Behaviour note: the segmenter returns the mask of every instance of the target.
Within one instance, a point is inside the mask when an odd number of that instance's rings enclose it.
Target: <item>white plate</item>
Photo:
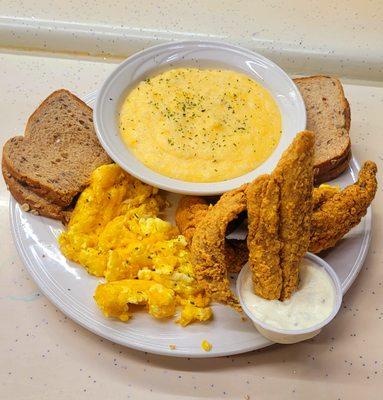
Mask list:
[[[172,192],[196,195],[208,195],[219,194],[238,187],[242,184],[251,181],[257,176],[272,171],[283,153],[298,132],[304,130],[306,126],[306,112],[304,102],[298,89],[286,73],[274,63],[263,56],[241,47],[217,42],[187,41],[167,43],[151,47],[133,55],[120,64],[109,76],[102,85],[98,93],[94,109],[94,123],[99,140],[112,159],[125,170],[142,181],[152,185]],[[276,148],[268,159],[254,170],[236,178],[220,182],[202,183],[187,182],[167,177],[156,172],[147,167],[137,159],[124,143],[120,135],[117,122],[121,104],[127,93],[141,81],[169,69],[179,67],[218,68],[224,68],[241,72],[247,75],[265,87],[271,94],[278,105],[282,118],[282,136]]]
[[[144,313],[137,314],[127,323],[105,318],[97,307],[92,297],[96,287],[101,280],[87,274],[85,270],[74,263],[69,261],[61,254],[57,244],[57,237],[63,229],[62,225],[58,222],[22,211],[19,205],[11,197],[10,206],[10,214],[11,228],[18,251],[29,272],[41,290],[64,314],[91,331],[114,342],[136,349],[152,353],[182,357],[211,357],[238,354],[265,347],[272,344],[257,332],[250,321],[243,322],[238,314],[227,307],[213,304],[214,320],[205,324],[195,324],[185,328],[180,327],[172,321],[163,322],[156,320]],[[369,246],[371,226],[371,209],[359,225],[355,228],[333,249],[323,254],[323,258],[331,265],[338,275],[345,293],[360,271]],[[343,187],[354,182],[359,167],[353,158],[348,170],[334,182]],[[168,219],[172,219],[179,195],[169,194],[172,207],[168,212]],[[201,342],[206,339],[214,346],[209,353],[201,349]],[[92,106],[95,97],[93,93],[84,100]],[[169,345],[176,345],[175,351],[170,349]]]

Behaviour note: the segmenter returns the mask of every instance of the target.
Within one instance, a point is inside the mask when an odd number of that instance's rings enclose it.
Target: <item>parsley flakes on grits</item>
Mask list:
[[[191,68],[175,68],[141,82],[127,94],[120,110],[119,119],[119,130],[124,142],[138,159],[149,168],[166,176],[190,182],[215,182],[234,178],[249,172],[269,158],[279,143],[282,128],[281,116],[277,103],[267,89],[246,75],[235,71]]]
[[[209,306],[210,300],[199,286],[194,276],[194,272],[185,238],[178,233],[178,229],[157,216],[165,206],[165,202],[156,189],[132,177],[115,164],[100,166],[93,172],[90,185],[80,195],[66,231],[59,237],[60,249],[67,258],[80,264],[91,274],[100,277],[105,277],[106,283],[98,285],[94,295],[96,303],[107,317],[114,317],[126,322],[131,316],[130,305],[145,306],[149,314],[156,318],[174,317],[180,310],[177,322],[184,327],[194,321],[205,321],[211,318],[212,312]]]

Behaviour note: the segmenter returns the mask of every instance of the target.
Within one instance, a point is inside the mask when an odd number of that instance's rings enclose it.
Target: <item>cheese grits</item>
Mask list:
[[[191,182],[216,182],[234,178],[249,172],[264,162],[272,153],[280,140],[281,132],[281,116],[277,105],[270,93],[258,83],[241,73],[225,70],[204,70],[192,68],[180,68],[167,71],[152,78],[141,82],[129,93],[123,102],[119,117],[119,129],[124,142],[136,157],[149,168],[165,176]]]

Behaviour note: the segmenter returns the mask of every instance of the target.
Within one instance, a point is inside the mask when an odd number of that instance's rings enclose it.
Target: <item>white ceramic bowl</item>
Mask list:
[[[251,181],[260,174],[272,172],[282,153],[288,146],[297,132],[306,129],[306,114],[304,102],[298,90],[293,82],[282,69],[265,57],[240,47],[223,43],[196,41],[186,41],[184,42],[174,42],[151,47],[133,55],[120,64],[110,75],[103,84],[98,93],[94,113],[94,121],[97,134],[102,145],[113,160],[125,170],[140,180],[157,187],[173,192],[195,195],[208,195],[219,194],[235,188],[244,183]],[[271,156],[262,164],[254,170],[236,178],[220,182],[208,183],[187,182],[167,177],[148,168],[134,156],[123,142],[118,129],[118,115],[122,103],[128,92],[134,88],[140,81],[158,74],[166,70],[178,67],[217,68],[224,68],[241,72],[245,74],[262,84],[271,93],[278,105],[282,116],[282,134],[280,142]]]
[[[241,289],[246,275],[249,271],[249,264],[246,264],[242,269],[238,277],[236,287],[241,306],[246,315],[250,318],[259,332],[261,334],[268,339],[277,343],[286,344],[290,344],[295,343],[309,339],[317,335],[325,325],[327,325],[337,314],[341,305],[342,299],[342,288],[338,276],[328,263],[319,257],[311,253],[307,253],[305,257],[320,267],[324,268],[332,280],[335,290],[335,302],[331,314],[324,320],[317,324],[305,329],[298,329],[294,330],[290,329],[279,329],[267,324],[255,317],[248,308],[241,295]]]

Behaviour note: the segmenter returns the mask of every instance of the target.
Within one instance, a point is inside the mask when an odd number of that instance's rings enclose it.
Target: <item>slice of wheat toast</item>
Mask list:
[[[101,165],[112,162],[99,143],[93,126],[92,109],[74,95],[67,90],[61,89],[53,93],[46,99],[42,103],[31,116],[27,123],[24,136],[17,136],[8,140],[3,147],[3,160],[7,169],[15,179],[27,185],[30,190],[49,201],[62,206],[68,206],[76,195],[85,188],[94,169]]]
[[[322,183],[328,182],[334,179],[343,173],[349,166],[349,161],[351,158],[351,151],[350,151],[342,163],[331,169],[324,174],[317,176],[314,180],[315,185],[318,185]]]
[[[351,120],[350,109],[349,104],[344,94],[343,88],[339,80],[333,77],[325,76],[313,76],[309,77],[293,79],[302,95],[306,107],[307,117],[307,129],[315,132],[314,167],[314,172],[315,178],[321,180],[330,170],[335,171],[337,166],[343,165],[350,151],[351,145],[349,133]]]
[[[7,169],[6,165],[2,162],[2,171],[4,179],[8,189],[17,202],[19,203],[24,211],[29,211],[36,215],[41,215],[50,218],[59,220],[64,223],[68,223],[73,207],[70,206],[66,207],[59,206],[39,196],[19,181],[15,179]]]

